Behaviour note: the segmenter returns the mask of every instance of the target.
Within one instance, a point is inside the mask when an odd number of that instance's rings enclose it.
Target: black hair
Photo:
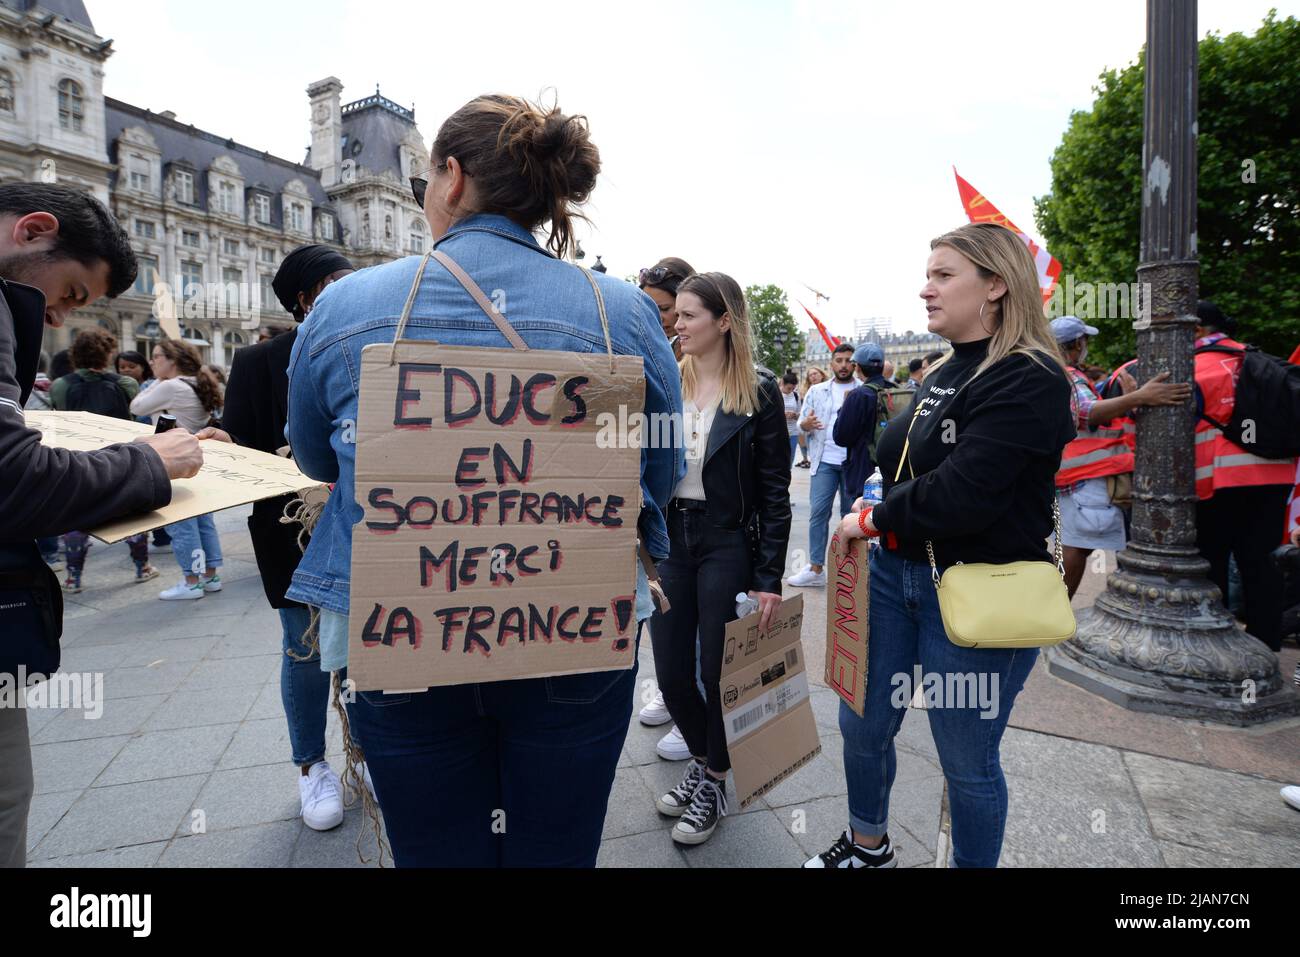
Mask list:
[[[852,344],[846,341],[837,344],[831,355],[837,355],[845,352],[852,353],[856,352],[856,347]]]
[[[108,297],[114,298],[127,290],[135,281],[138,265],[127,234],[105,206],[88,193],[68,186],[23,182],[0,184],[0,215],[16,215],[20,217],[37,212],[49,213],[58,220],[59,225],[51,258],[70,259],[88,267],[103,259],[109,267]]]
[[[927,364],[932,364],[943,357],[943,353],[939,351],[934,351],[925,356],[922,361]]]
[[[798,386],[799,381],[797,375],[792,371],[788,370],[781,378],[782,383]]]
[[[1225,313],[1212,300],[1200,300],[1197,304],[1196,313],[1200,324],[1215,332],[1234,333],[1237,326],[1236,320]]]
[[[915,358],[908,363],[908,371],[910,375],[922,370],[924,360],[921,358]]]
[[[55,380],[71,373],[74,371],[71,360],[69,350],[65,349],[54,354],[50,362],[50,366],[48,376],[51,380]]]
[[[114,362],[114,371],[116,372],[118,368],[117,364],[119,360],[124,360],[142,367],[143,375],[145,381],[154,378],[150,364],[139,351],[120,351]]]

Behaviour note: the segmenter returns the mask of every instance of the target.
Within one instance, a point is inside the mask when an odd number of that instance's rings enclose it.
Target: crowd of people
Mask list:
[[[676,442],[644,449],[637,525],[649,561],[636,565],[636,647],[645,629],[652,647],[659,694],[638,713],[647,726],[673,725],[658,744],[659,755],[686,763],[680,782],[654,801],[674,842],[709,841],[730,811],[720,685],[725,627],[746,594],[767,627],[782,598],[792,520],[792,468],[808,468],[811,499],[807,561],[784,584],[822,588],[832,526],[844,539],[871,538],[869,675],[924,672],[994,675],[1001,703],[992,719],[972,705],[926,711],[949,790],[956,866],[996,866],[1008,812],[998,744],[1038,648],[965,648],[949,640],[934,585],[944,569],[963,563],[1053,562],[1053,537],[1063,548],[1063,585],[1072,595],[1092,550],[1123,548],[1138,409],[1190,402],[1194,391],[1220,413],[1232,395],[1231,371],[1211,352],[1198,352],[1195,384],[1158,375],[1139,386],[1128,367],[1091,377],[1083,364],[1096,329],[1076,318],[1044,319],[1034,260],[1014,233],[992,224],[965,225],[934,239],[920,292],[931,329],[952,349],[912,360],[897,380],[881,349],[871,342],[835,346],[828,369],[777,377],[757,364],[753,325],[740,283],[672,256],[640,271],[635,284],[582,270],[571,261],[576,223],[601,169],[585,120],[512,97],[478,96],[442,122],[431,151],[432,168],[410,180],[440,257],[412,257],[360,270],[329,246],[304,246],[285,257],[273,287],[295,330],[236,352],[227,384],[188,343],[163,338],[145,359],[99,329],[77,336],[64,367],[36,375],[44,325],[59,326],[73,309],[129,288],[137,269],[125,233],[95,199],[62,186],[0,184],[0,591],[32,600],[9,603],[0,617],[0,668],[57,667],[57,617],[43,612],[81,588],[88,539],[82,528],[167,504],[173,481],[202,466],[202,440],[291,455],[308,476],[333,488],[311,529],[283,520],[292,496],[257,503],[248,521],[267,601],[282,621],[281,691],[304,823],[325,831],[341,824],[347,790],[376,801],[398,866],[593,866],[636,689],[637,668],[388,694],[364,690],[345,703],[351,754],[343,778],[324,758],[332,675],[345,680],[356,502],[356,446],[339,435],[345,423],[356,422],[362,349],[403,339],[501,348],[506,329],[533,350],[609,352],[644,360],[646,414],[676,413],[684,427]],[[1268,570],[1296,465],[1254,457],[1231,444],[1218,425],[1198,426],[1197,518],[1214,579],[1227,594],[1228,557],[1235,559],[1250,631],[1275,650],[1280,645],[1280,591]],[[806,866],[882,868],[898,863],[888,835],[895,741],[905,714],[889,682],[868,682],[864,713],[840,705],[847,785],[846,829]],[[32,786],[25,712],[0,708],[0,864],[22,866]],[[149,422],[157,429],[135,442],[88,454],[46,448],[23,418],[23,407],[77,410]],[[165,529],[181,578],[158,596],[193,601],[221,591],[221,543],[210,515],[169,524]],[[1232,321],[1203,302],[1197,347],[1236,346]],[[138,583],[157,577],[144,535],[130,541]],[[483,289],[510,289],[508,319],[487,304]],[[52,546],[62,535],[66,581],[51,580]]]

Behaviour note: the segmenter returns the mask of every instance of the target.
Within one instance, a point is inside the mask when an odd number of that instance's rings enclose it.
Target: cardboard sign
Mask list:
[[[425,341],[401,341],[390,363],[391,344],[368,345],[362,352],[355,493],[363,514],[353,530],[349,670],[358,690],[390,691],[631,668],[634,654],[637,521],[640,507],[641,449],[628,442],[599,442],[602,422],[644,407],[643,359],[608,355],[447,346]]]
[[[321,484],[303,474],[291,459],[211,439],[202,443],[205,464],[194,478],[172,480],[172,501],[162,509],[118,519],[85,531],[104,542],[115,543],[133,535],[171,523],[271,497],[317,487]],[[155,431],[151,425],[85,412],[29,411],[24,414],[28,425],[41,432],[43,445],[76,451],[95,451],[111,445],[129,442]]]
[[[742,809],[820,754],[821,748],[809,697],[809,683],[800,639],[803,616],[803,597],[798,595],[781,603],[766,634],[758,633],[759,612],[727,624],[725,631],[724,657],[720,681],[724,727],[737,794]]]
[[[869,610],[869,592],[868,543],[863,539],[842,540],[837,533],[830,543],[827,585],[826,669],[825,682],[861,717],[864,712],[868,670]]]

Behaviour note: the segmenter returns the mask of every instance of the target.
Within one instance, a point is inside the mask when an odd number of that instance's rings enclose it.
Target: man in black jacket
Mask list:
[[[895,385],[883,376],[884,355],[879,345],[868,342],[858,347],[853,357],[864,383],[847,395],[833,430],[834,442],[848,450],[844,468],[845,486],[854,498],[860,497],[866,480],[877,466],[870,455],[877,422],[878,391],[893,389]]]
[[[133,283],[137,266],[126,235],[106,209],[89,195],[67,187],[24,183],[0,184],[0,672],[11,686],[21,670],[38,661],[50,672],[58,665],[57,642],[62,625],[60,583],[42,559],[34,539],[96,525],[126,514],[159,508],[171,500],[171,479],[196,475],[203,456],[194,437],[178,430],[93,452],[72,452],[42,446],[40,433],[26,425],[22,411],[35,380],[44,326],[60,327],[69,313],[106,295],[114,298]],[[26,854],[26,818],[34,787],[25,709],[9,696],[0,700],[0,867],[23,867]]]

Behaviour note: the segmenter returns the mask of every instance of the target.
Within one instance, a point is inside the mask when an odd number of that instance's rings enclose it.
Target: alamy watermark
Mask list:
[[[926,709],[957,709],[978,708],[982,719],[995,719],[1000,712],[999,699],[1000,675],[996,673],[923,672],[921,665],[916,664],[911,674],[900,672],[891,677],[891,703],[896,709],[906,708],[914,697],[919,697],[919,704]]]
[[[98,720],[103,715],[103,673],[69,673],[59,672],[48,676],[38,673],[29,673],[25,665],[18,665],[16,674],[0,673],[0,708],[37,709],[63,709],[84,711],[83,719]]]

